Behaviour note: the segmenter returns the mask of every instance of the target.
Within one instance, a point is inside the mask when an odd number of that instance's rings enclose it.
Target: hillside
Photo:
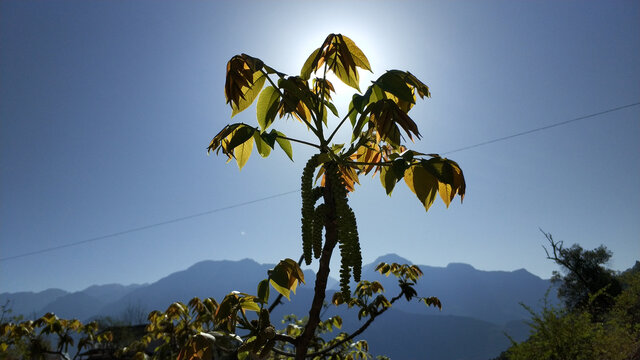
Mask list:
[[[369,340],[373,354],[385,354],[395,359],[422,358],[475,360],[494,357],[509,346],[505,331],[517,340],[526,338],[527,330],[522,321],[530,316],[518,303],[524,303],[536,309],[550,287],[550,282],[539,278],[522,269],[515,271],[480,271],[469,265],[453,263],[445,267],[420,266],[424,274],[416,289],[421,296],[438,296],[443,304],[442,312],[417,303],[398,302],[391,311],[378,319],[364,334],[363,338]],[[29,317],[52,311],[62,317],[89,320],[104,317],[136,322],[144,318],[144,314],[156,309],[163,310],[174,301],[186,302],[193,297],[212,297],[219,299],[232,290],[255,294],[257,284],[273,265],[257,263],[250,259],[237,261],[202,261],[182,271],[173,273],[151,284],[125,286],[116,284],[92,286],[82,291],[70,293],[55,288],[37,293],[0,293],[0,302],[10,301],[15,313]],[[305,277],[307,284],[299,287],[296,295],[277,308],[271,317],[278,318],[290,313],[305,316],[313,295],[314,272],[306,270]],[[406,259],[390,253],[363,267],[363,279],[381,281],[389,296],[397,294],[397,281],[393,278],[387,278],[375,272],[375,267],[380,261],[406,263]],[[344,329],[348,331],[360,326],[356,317],[344,307],[330,307],[325,315],[340,314],[344,319]]]

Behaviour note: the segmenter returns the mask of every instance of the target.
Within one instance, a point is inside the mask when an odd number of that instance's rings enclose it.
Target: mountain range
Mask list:
[[[509,346],[510,342],[505,333],[517,341],[525,340],[529,330],[524,321],[531,316],[520,304],[525,304],[535,311],[539,310],[545,297],[553,303],[557,302],[549,280],[544,280],[522,269],[514,271],[480,271],[467,264],[453,263],[445,267],[419,265],[424,275],[415,287],[420,296],[437,296],[443,304],[442,312],[415,302],[397,301],[393,308],[374,322],[362,336],[369,342],[372,353],[386,355],[394,359],[486,360],[495,357]],[[134,323],[144,322],[146,312],[153,310],[164,310],[174,301],[188,302],[193,297],[213,297],[219,300],[231,290],[255,294],[258,281],[265,278],[273,264],[260,264],[250,259],[238,261],[202,261],[182,271],[176,272],[150,284],[124,286],[119,284],[95,285],[81,291],[71,293],[58,289],[50,289],[40,292],[0,293],[0,303],[5,304],[8,300],[14,314],[33,319],[50,311],[63,318],[77,318],[85,321],[108,317]],[[306,269],[305,274],[306,284],[301,286],[291,300],[276,308],[271,319],[281,318],[286,314],[294,313],[301,317],[306,315],[313,295],[314,272]],[[399,291],[396,278],[383,276],[373,271],[379,262],[411,263],[397,255],[390,253],[363,267],[363,279],[380,281],[384,287],[388,298],[396,295]],[[325,316],[340,314],[344,320],[343,331],[356,330],[361,325],[353,313],[342,307],[330,307]],[[338,282],[332,279],[330,283],[329,300],[332,292],[338,289]]]

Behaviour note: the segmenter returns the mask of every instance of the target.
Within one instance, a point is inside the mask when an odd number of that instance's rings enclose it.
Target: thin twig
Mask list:
[[[322,148],[318,145],[305,141],[293,138],[285,137],[287,136],[276,135],[276,137],[291,141],[303,144],[320,149]]]
[[[328,145],[330,143],[332,139],[335,135],[339,129],[343,124],[349,116],[355,109],[355,107],[354,107],[349,110],[349,111],[337,126],[326,141]]]

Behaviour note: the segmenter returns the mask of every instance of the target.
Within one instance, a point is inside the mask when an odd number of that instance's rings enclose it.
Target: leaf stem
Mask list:
[[[291,141],[307,145],[313,147],[318,148],[316,149],[321,149],[321,146],[305,141],[293,138],[285,137],[287,136],[276,135],[276,137]]]
[[[356,108],[351,108],[350,110],[341,121],[334,130],[329,137],[326,142],[329,144],[339,129],[344,123],[349,116],[355,109]]]

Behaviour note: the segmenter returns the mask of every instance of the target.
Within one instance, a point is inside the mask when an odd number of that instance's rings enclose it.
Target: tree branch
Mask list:
[[[308,354],[307,353],[307,357],[313,357],[320,356],[351,340],[365,331],[376,318],[385,312],[391,307],[388,307],[381,310],[371,314],[371,316],[360,328],[344,339],[320,351]],[[390,302],[392,304],[403,296],[404,292],[405,291],[401,291],[397,296],[393,298]]]
[[[343,124],[349,116],[355,109],[356,108],[351,108],[350,110],[341,121],[334,130],[326,141],[329,145],[332,139],[335,135],[339,129]]]
[[[296,354],[286,352],[278,349],[277,348],[273,348],[272,351],[277,354],[280,355],[288,357],[294,357],[295,355]]]
[[[279,341],[287,342],[295,346],[296,342],[296,338],[293,337],[288,335],[282,334],[276,334],[274,338],[274,340]],[[293,355],[292,355],[290,356],[295,356]]]
[[[583,275],[583,274],[570,263],[563,258],[563,241],[555,242],[552,237],[551,233],[545,233],[541,228],[540,230],[550,243],[552,248],[553,256],[550,256],[546,248],[543,247],[547,255],[547,259],[549,259],[566,268],[571,272],[577,276],[578,278],[589,291],[589,292],[593,292],[591,288],[590,283]]]

